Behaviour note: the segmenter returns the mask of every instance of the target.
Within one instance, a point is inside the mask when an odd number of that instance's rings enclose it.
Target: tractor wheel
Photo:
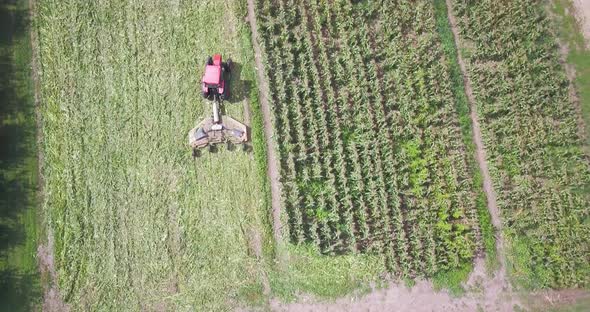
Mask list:
[[[213,65],[213,61],[211,56],[209,56],[206,61],[206,65]]]
[[[209,93],[208,92],[204,92],[203,90],[202,94],[203,98],[207,99],[209,97]]]
[[[217,153],[218,151],[218,149],[216,145],[214,144],[210,144],[208,147],[210,153]]]
[[[192,151],[192,156],[193,158],[197,158],[201,156],[201,154],[200,150],[199,150],[195,148]]]

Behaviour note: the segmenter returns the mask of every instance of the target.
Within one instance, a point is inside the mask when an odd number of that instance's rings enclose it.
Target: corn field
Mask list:
[[[290,0],[259,0],[256,7],[271,87],[272,99],[281,163],[284,206],[288,214],[290,240],[296,244],[308,244],[325,254],[335,254],[364,252],[384,255],[388,269],[402,276],[423,276],[454,268],[470,261],[481,246],[471,175],[466,164],[466,150],[462,140],[449,79],[449,70],[436,31],[432,4],[428,1],[391,1],[355,4],[348,1]]]
[[[579,136],[573,99],[568,94],[568,81],[559,59],[558,51],[542,1],[531,0],[503,1],[485,0],[481,1],[453,0],[453,10],[458,19],[464,54],[467,60],[468,74],[473,84],[478,116],[481,121],[483,134],[509,246],[510,269],[513,277],[523,285],[530,287],[577,287],[590,285],[590,203],[588,194],[590,180],[589,159],[583,148],[583,142]]]

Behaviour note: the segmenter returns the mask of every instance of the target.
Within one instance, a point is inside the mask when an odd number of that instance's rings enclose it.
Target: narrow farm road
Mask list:
[[[267,174],[270,180],[271,192],[271,202],[273,225],[273,233],[275,244],[279,244],[281,240],[280,232],[282,227],[280,218],[281,212],[279,174],[278,159],[275,148],[275,144],[273,134],[271,111],[268,97],[270,93],[268,81],[266,80],[264,66],[262,59],[262,52],[258,40],[258,31],[255,13],[255,5],[253,0],[247,0],[248,12],[248,19],[251,27],[253,48],[254,48],[257,78],[260,94],[259,98],[262,111],[264,130],[267,152]]]
[[[590,1],[584,0],[574,0],[573,2],[580,23],[582,27],[583,34],[587,41],[587,46],[590,47]]]

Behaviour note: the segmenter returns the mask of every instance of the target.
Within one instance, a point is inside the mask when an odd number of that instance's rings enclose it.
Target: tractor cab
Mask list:
[[[223,100],[229,98],[229,88],[226,88],[226,81],[229,81],[230,77],[230,73],[231,59],[227,63],[223,63],[221,55],[217,54],[212,57],[208,57],[205,66],[205,71],[202,80],[202,94],[204,98],[217,97]]]
[[[202,81],[207,87],[218,87],[221,81],[221,68],[220,66],[210,65],[206,65],[205,72]]]

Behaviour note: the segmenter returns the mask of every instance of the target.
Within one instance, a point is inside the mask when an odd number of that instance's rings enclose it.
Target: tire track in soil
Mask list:
[[[270,182],[271,192],[271,201],[273,236],[276,246],[281,243],[281,231],[282,227],[280,218],[281,212],[280,188],[279,175],[278,158],[276,153],[273,132],[271,111],[268,97],[270,93],[269,85],[264,73],[265,73],[264,65],[262,61],[262,53],[261,48],[258,42],[258,32],[255,11],[255,7],[254,0],[247,0],[247,6],[248,12],[247,17],[250,27],[252,35],[252,45],[253,45],[257,79],[259,90],[259,97],[263,120],[263,129],[266,143],[267,155],[267,174]],[[277,252],[279,265],[286,263],[282,258],[282,253]]]

